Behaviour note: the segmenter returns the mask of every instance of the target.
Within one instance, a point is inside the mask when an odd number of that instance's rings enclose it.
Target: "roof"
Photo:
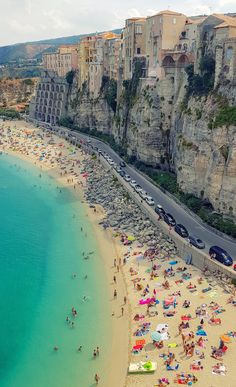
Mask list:
[[[221,23],[213,28],[215,28],[215,29],[219,28],[232,27],[236,27],[236,17],[233,17],[222,14],[214,14],[211,16],[213,16],[223,21]]]
[[[166,15],[181,16],[185,16],[184,14],[169,10],[165,10],[161,11],[155,14],[148,17],[149,18],[151,18],[158,15]]]
[[[203,17],[193,18],[189,18],[186,23],[187,24],[200,24],[208,17],[206,16],[201,16]]]

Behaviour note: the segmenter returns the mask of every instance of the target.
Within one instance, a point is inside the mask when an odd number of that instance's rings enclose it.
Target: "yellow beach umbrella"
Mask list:
[[[128,236],[127,240],[130,241],[134,241],[135,239],[135,237],[130,235],[131,236]]]

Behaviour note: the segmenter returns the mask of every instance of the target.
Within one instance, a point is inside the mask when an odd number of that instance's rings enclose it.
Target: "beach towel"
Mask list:
[[[196,334],[198,336],[207,336],[207,333],[202,329],[201,329],[197,331]]]
[[[179,262],[177,261],[172,261],[168,263],[171,265],[175,265]]]
[[[174,348],[178,347],[178,344],[176,343],[169,343],[168,346],[168,348]]]
[[[204,289],[203,288],[202,292],[205,293],[211,290],[213,288],[209,287]]]

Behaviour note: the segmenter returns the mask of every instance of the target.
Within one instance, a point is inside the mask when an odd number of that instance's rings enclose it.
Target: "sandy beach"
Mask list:
[[[230,387],[234,387],[236,374],[234,367],[236,352],[235,312],[236,298],[233,286],[221,276],[215,277],[207,271],[203,273],[194,267],[186,264],[176,253],[158,247],[143,244],[135,237],[128,239],[126,231],[118,227],[103,227],[99,225],[106,216],[105,208],[97,204],[86,203],[86,190],[91,188],[88,184],[88,166],[91,161],[91,156],[85,154],[83,149],[76,148],[54,134],[35,127],[23,121],[0,122],[0,151],[15,154],[33,163],[43,171],[51,174],[57,180],[59,185],[67,186],[84,202],[87,214],[94,228],[100,252],[106,272],[108,295],[111,305],[111,316],[103,316],[110,319],[113,331],[110,354],[109,373],[105,381],[102,376],[98,384],[105,387],[112,386],[133,386],[148,387],[184,384],[189,385],[194,384],[209,387],[218,387],[224,384]],[[98,179],[105,169],[94,159],[92,175]],[[130,362],[137,363],[139,373],[127,375],[127,369]],[[142,374],[139,372],[149,368],[152,361],[158,364],[155,372]]]

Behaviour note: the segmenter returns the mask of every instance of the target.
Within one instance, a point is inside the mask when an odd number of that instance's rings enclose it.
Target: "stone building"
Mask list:
[[[90,95],[94,98],[97,98],[99,94],[102,82],[103,75],[108,75],[109,77],[112,75],[117,76],[119,41],[120,35],[115,34],[111,32],[106,33],[102,34],[83,38],[79,45],[79,60],[78,64],[79,70],[79,78],[78,80],[79,88],[82,88],[86,81]]]
[[[147,74],[148,77],[155,77],[160,78],[166,75],[162,68],[162,50],[174,50],[179,43],[179,39],[181,34],[184,30],[187,20],[187,16],[183,15],[183,14],[168,10],[165,10],[147,18],[146,27],[146,44],[147,66],[148,69]]]
[[[68,89],[68,85],[64,77],[60,77],[54,72],[45,70],[43,73],[38,84],[37,85],[35,95],[32,99],[30,105],[30,118],[45,122],[52,124],[56,124],[59,120],[65,113],[66,100]]]
[[[46,70],[52,71],[56,72],[58,76],[64,77],[69,71],[78,69],[78,44],[74,44],[76,45],[64,45],[59,47],[57,51],[57,52],[43,54],[43,68]]]
[[[123,65],[123,80],[131,79],[133,74],[133,65],[135,58],[139,58],[146,57],[146,18],[131,18],[126,20],[125,25],[123,32],[123,59],[122,57]]]

